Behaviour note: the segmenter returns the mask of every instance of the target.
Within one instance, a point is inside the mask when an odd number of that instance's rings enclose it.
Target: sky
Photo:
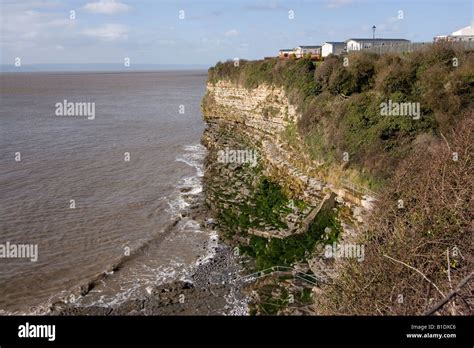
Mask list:
[[[260,59],[266,56],[275,56],[280,48],[291,48],[301,45],[319,45],[326,41],[343,41],[352,37],[372,37],[372,25],[376,26],[376,37],[387,38],[404,38],[414,41],[431,41],[435,35],[448,34],[472,23],[474,15],[474,0],[252,0],[31,0],[0,0],[0,49],[0,64],[12,66],[18,56],[23,64],[89,64],[106,63],[123,64],[125,58],[129,58],[131,64],[167,64],[212,66],[218,61],[233,59]]]

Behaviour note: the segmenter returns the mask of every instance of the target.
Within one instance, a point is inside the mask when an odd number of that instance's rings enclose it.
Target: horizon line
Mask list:
[[[0,64],[0,73],[15,73],[48,72],[124,72],[157,71],[174,71],[207,70],[214,65],[200,64],[169,64],[147,63],[137,63],[127,67],[120,63],[27,63],[17,67],[13,64]]]

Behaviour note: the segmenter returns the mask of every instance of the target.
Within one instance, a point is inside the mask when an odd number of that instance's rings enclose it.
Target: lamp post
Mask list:
[[[375,33],[376,27],[374,24],[372,28],[373,32],[373,38],[375,41]]]

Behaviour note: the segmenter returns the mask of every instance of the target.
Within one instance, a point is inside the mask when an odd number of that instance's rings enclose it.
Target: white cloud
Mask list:
[[[126,39],[128,36],[128,27],[118,24],[106,24],[99,27],[93,28],[89,28],[82,31],[84,35],[97,38],[104,41],[113,41],[121,39]]]
[[[0,44],[2,48],[11,52],[15,51],[19,52],[37,47],[45,47],[60,42],[71,34],[76,26],[77,22],[64,17],[61,13],[55,12],[38,11],[30,8],[27,8],[25,4],[8,3],[0,5],[4,7],[2,7]]]
[[[227,37],[235,37],[239,36],[239,32],[235,29],[233,29],[228,31],[223,34]]]
[[[115,0],[99,0],[98,2],[88,3],[84,5],[83,9],[89,12],[96,13],[107,14],[111,14],[128,11],[131,7],[123,3],[118,2]]]

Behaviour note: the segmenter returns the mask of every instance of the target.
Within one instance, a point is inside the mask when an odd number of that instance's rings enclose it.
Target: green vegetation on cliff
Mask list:
[[[418,52],[399,55],[379,55],[361,52],[348,55],[346,61],[341,57],[328,57],[323,63],[316,65],[308,60],[270,60],[251,62],[241,61],[237,68],[231,63],[220,63],[209,70],[209,83],[216,83],[223,79],[250,89],[266,83],[284,88],[291,102],[296,105],[302,116],[296,129],[289,129],[284,140],[293,135],[296,144],[300,135],[303,140],[299,145],[314,159],[326,163],[317,170],[339,176],[354,172],[377,189],[379,196],[365,230],[360,232],[353,241],[365,247],[365,260],[350,258],[340,260],[333,283],[322,286],[313,308],[318,314],[409,315],[423,314],[449,294],[472,275],[472,231],[474,167],[472,161],[472,140],[474,136],[474,52],[460,50],[457,46],[440,44]],[[333,222],[329,221],[317,222],[307,235],[290,237],[283,240],[267,240],[253,236],[244,251],[256,258],[258,268],[300,260],[306,253],[311,251],[321,234],[321,227]],[[469,286],[465,286],[436,311],[441,314],[469,314],[472,309],[472,297]],[[420,108],[420,117],[381,115],[381,105],[390,101],[394,103],[416,103]],[[284,294],[268,306],[281,307],[286,302]],[[261,312],[276,313],[269,308],[263,308]],[[342,160],[345,153],[350,157],[347,162]]]
[[[399,161],[407,156],[418,143],[426,143],[451,129],[473,105],[474,95],[474,54],[450,45],[435,45],[429,49],[404,55],[380,55],[363,52],[353,53],[344,58],[331,56],[319,65],[307,59],[289,60],[269,59],[262,61],[241,61],[237,67],[231,62],[219,63],[209,70],[209,83],[215,83],[220,80],[227,80],[248,88],[254,88],[263,83],[284,87],[292,104],[297,105],[303,117],[299,120],[298,129],[304,140],[306,150],[315,160],[324,161],[327,167],[343,166],[358,171],[361,177],[370,178],[365,184],[374,186],[392,175]],[[420,117],[398,116],[381,116],[381,104],[388,101],[395,102],[420,103]],[[349,160],[346,164],[342,158],[349,155]]]
[[[311,211],[311,207],[299,199],[290,199],[279,184],[272,181],[265,175],[261,164],[254,167],[242,164],[214,162],[215,149],[228,146],[237,147],[240,143],[250,147],[244,136],[238,134],[238,131],[220,127],[216,133],[213,145],[217,147],[210,151],[208,161],[212,163],[208,168],[206,174],[209,178],[206,182],[206,194],[210,205],[215,212],[220,232],[225,239],[238,245],[243,254],[250,256],[254,259],[256,269],[261,270],[274,266],[291,266],[299,262],[305,262],[307,257],[311,256],[317,244],[330,244],[336,241],[342,231],[338,218],[338,211],[328,204],[324,206],[311,224],[306,232],[292,235],[282,239],[276,238],[267,239],[249,233],[249,229],[255,229],[261,231],[289,230],[288,224],[299,227],[295,221],[301,222]],[[292,222],[288,220],[289,215],[293,217]],[[242,243],[243,238],[249,241]]]
[[[250,228],[262,228],[266,226],[271,226],[276,229],[280,228],[285,230],[288,226],[284,221],[284,216],[291,212],[289,205],[290,201],[283,193],[280,186],[270,181],[266,177],[262,177],[256,188],[248,187],[253,193],[247,200],[240,202],[235,202],[231,195],[228,200],[221,198],[218,220],[225,226],[225,231],[231,236],[237,233],[245,233]],[[304,206],[304,202],[297,202],[300,206]]]
[[[294,235],[281,239],[276,238],[268,239],[251,235],[249,246],[241,246],[241,250],[246,254],[255,258],[257,269],[262,270],[275,266],[290,266],[299,261],[303,261],[312,254],[317,243],[324,244],[331,244],[336,242],[342,229],[336,217],[338,215],[330,208],[321,211],[317,216],[306,233]]]
[[[315,219],[310,225],[307,232],[289,236],[283,239],[275,238],[269,239],[249,234],[248,230],[252,228],[263,229],[267,227],[273,229],[288,229],[285,218],[292,210],[290,201],[301,211],[306,209],[304,202],[295,200],[291,201],[284,194],[280,186],[270,181],[266,177],[262,177],[245,201],[236,202],[233,195],[224,196],[221,192],[209,192],[213,189],[208,190],[208,194],[220,195],[216,206],[219,227],[229,241],[236,236],[245,236],[249,238],[248,244],[241,244],[239,248],[243,254],[250,256],[255,260],[256,269],[261,270],[275,266],[291,266],[298,262],[305,262],[306,258],[311,256],[317,244],[331,244],[336,241],[341,232],[341,227],[337,217],[337,213],[331,207],[326,207],[319,212]],[[240,187],[233,181],[229,181],[229,186]]]

